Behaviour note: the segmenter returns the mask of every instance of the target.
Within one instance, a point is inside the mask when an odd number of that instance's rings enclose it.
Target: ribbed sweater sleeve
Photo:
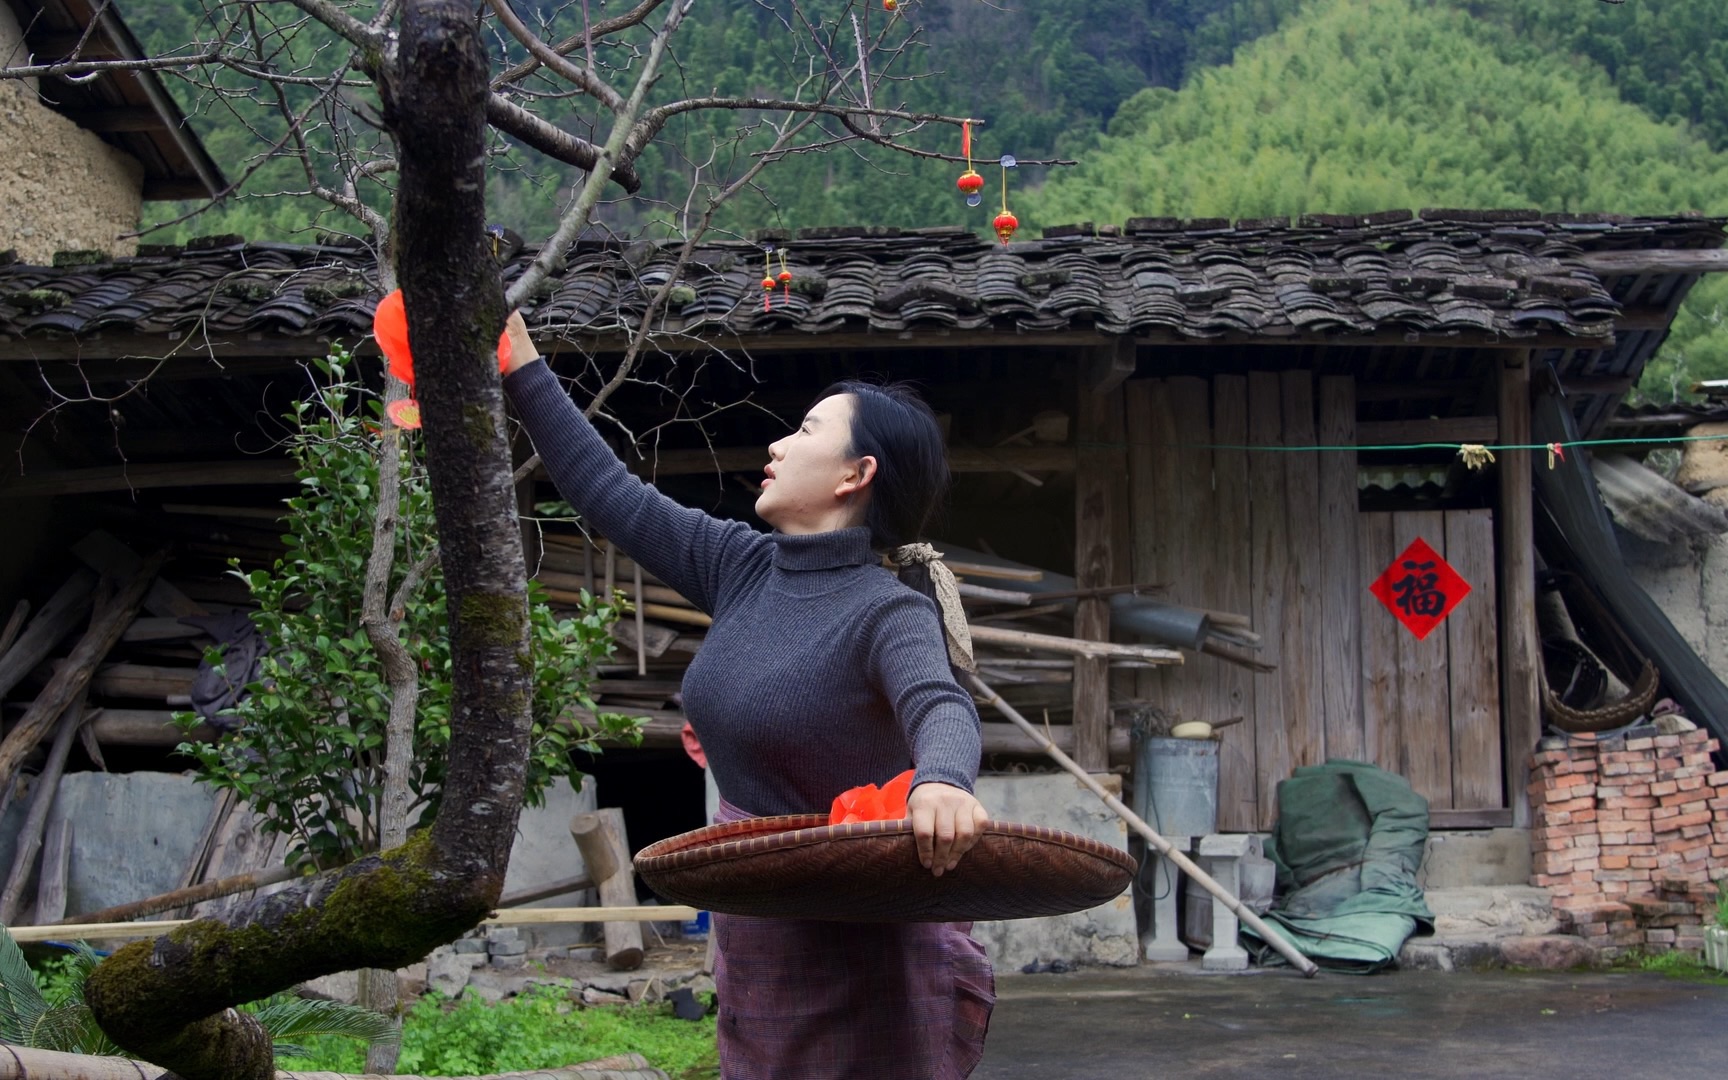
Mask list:
[[[874,606],[864,623],[869,638],[869,661],[874,683],[886,696],[911,748],[915,771],[913,786],[934,780],[972,792],[982,753],[980,720],[971,697],[956,683],[950,667],[940,621],[929,599],[908,589],[896,589]]]
[[[528,364],[505,378],[504,386],[559,492],[586,521],[654,575],[710,615],[716,609],[721,581],[744,559],[769,541],[743,522],[721,520],[679,504],[631,474],[573,402],[545,362]]]

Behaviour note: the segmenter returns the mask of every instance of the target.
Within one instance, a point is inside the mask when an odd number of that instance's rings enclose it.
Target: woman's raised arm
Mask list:
[[[532,345],[518,315],[512,315],[510,328],[513,356],[503,385],[559,492],[585,520],[654,575],[709,614],[714,612],[721,580],[768,540],[743,522],[724,521],[677,503],[630,473],[574,403]]]

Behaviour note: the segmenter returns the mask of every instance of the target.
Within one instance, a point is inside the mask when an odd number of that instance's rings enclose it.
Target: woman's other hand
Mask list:
[[[926,782],[915,787],[908,798],[907,806],[921,863],[938,877],[955,867],[963,855],[973,847],[988,816],[982,804],[970,793],[958,787],[937,782]]]
[[[511,374],[523,367],[539,359],[540,355],[531,338],[519,310],[513,310],[507,319],[506,330],[511,348],[511,356],[506,366],[505,375]]]

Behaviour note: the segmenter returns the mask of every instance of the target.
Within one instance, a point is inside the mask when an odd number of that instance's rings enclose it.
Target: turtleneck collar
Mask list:
[[[855,527],[829,532],[800,535],[789,535],[776,532],[770,535],[774,545],[774,565],[779,569],[791,571],[813,571],[871,564],[879,560],[870,543],[870,530],[865,527]]]

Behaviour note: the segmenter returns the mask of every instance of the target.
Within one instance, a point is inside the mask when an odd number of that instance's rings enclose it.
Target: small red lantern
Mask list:
[[[984,179],[976,170],[968,168],[956,181],[958,189],[964,194],[969,196],[977,194],[984,185]]]
[[[897,8],[898,4],[898,0],[883,0],[883,7],[885,11],[894,12]]]
[[[1018,227],[1018,219],[1012,212],[1004,210],[993,220],[993,227],[997,235],[1004,246],[1008,244]]]

